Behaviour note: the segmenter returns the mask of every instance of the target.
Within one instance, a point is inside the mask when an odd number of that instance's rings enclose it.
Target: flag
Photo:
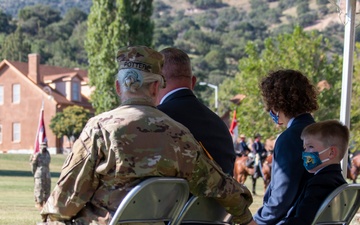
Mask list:
[[[231,134],[233,139],[233,143],[235,143],[237,139],[238,135],[238,126],[236,116],[236,108],[234,111],[232,120],[229,130]]]
[[[34,154],[35,154],[40,151],[40,144],[43,143],[47,143],[47,139],[45,130],[44,115],[44,111],[43,106],[40,111],[39,125],[38,128],[35,141],[34,148]]]

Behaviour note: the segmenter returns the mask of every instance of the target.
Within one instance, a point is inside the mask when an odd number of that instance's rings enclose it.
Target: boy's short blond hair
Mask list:
[[[328,147],[332,146],[336,146],[339,150],[339,154],[338,154],[340,161],[344,156],[348,149],[349,137],[350,136],[348,127],[343,124],[337,120],[327,120],[315,123],[314,123],[305,127],[301,134],[301,140],[308,136],[317,136],[318,140],[322,142],[324,146]]]

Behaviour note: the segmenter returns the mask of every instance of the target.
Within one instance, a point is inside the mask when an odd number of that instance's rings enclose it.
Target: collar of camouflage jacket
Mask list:
[[[150,98],[143,97],[145,98],[132,98],[127,100],[123,102],[122,102],[121,106],[128,105],[145,105],[150,106],[155,108],[155,106],[153,102],[152,102]]]

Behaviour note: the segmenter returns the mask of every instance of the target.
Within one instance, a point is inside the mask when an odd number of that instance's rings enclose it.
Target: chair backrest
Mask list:
[[[192,196],[186,204],[181,212],[179,217],[175,221],[174,225],[178,225],[187,223],[206,224],[231,224],[232,215],[226,212],[225,208],[220,205],[217,201],[211,198],[200,197]]]
[[[360,184],[344,184],[333,191],[325,200],[319,209],[313,221],[312,225],[338,224],[349,224],[358,210],[360,206]]]
[[[185,179],[166,177],[153,177],[145,180],[133,188],[125,197],[121,202],[110,222],[110,225],[114,225],[119,223],[148,222],[172,221],[177,218],[189,197],[189,188],[188,183]]]

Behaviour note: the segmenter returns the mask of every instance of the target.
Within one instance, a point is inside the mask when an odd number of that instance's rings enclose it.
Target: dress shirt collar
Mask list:
[[[164,102],[167,97],[176,92],[180,90],[186,89],[190,89],[189,88],[183,87],[179,88],[178,88],[171,91],[166,94],[161,100],[159,104],[162,104]]]
[[[290,119],[287,125],[287,128],[289,128],[294,120],[294,117]]]

